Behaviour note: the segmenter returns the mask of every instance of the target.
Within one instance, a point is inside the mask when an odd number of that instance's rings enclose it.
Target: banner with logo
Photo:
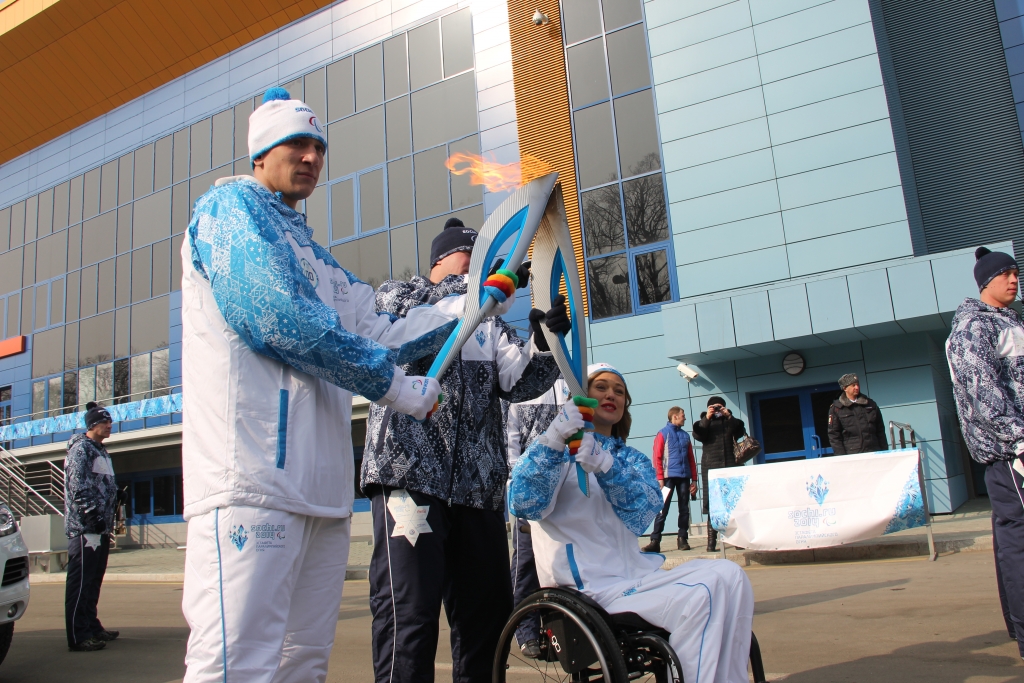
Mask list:
[[[788,550],[837,546],[926,525],[927,519],[918,472],[919,451],[915,448],[864,454],[840,456],[712,470],[709,474],[709,506],[711,526],[720,532],[724,541],[743,548],[757,550]]]

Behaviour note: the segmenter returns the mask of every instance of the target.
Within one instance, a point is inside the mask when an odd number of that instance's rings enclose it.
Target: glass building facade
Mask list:
[[[955,26],[956,11],[926,13],[890,0],[701,0],[543,0],[552,26],[526,21],[536,8],[514,0],[470,0],[440,11],[426,0],[385,11],[369,0],[346,0],[295,20],[0,166],[0,341],[27,336],[28,351],[0,357],[0,423],[52,418],[93,399],[112,405],[181,392],[180,248],[194,201],[221,177],[252,173],[247,153],[248,118],[268,87],[281,85],[313,107],[326,127],[330,147],[318,188],[302,205],[316,238],[345,267],[370,284],[428,274],[429,243],[452,215],[477,229],[508,194],[488,191],[449,171],[445,161],[455,153],[475,153],[505,164],[520,159],[516,79],[544,77],[513,61],[513,45],[530,31],[545,31],[563,58],[575,175],[582,241],[578,257],[585,265],[592,360],[613,363],[626,375],[634,401],[631,443],[648,452],[669,406],[681,405],[695,422],[711,394],[721,395],[763,443],[772,444],[769,461],[823,455],[821,417],[839,375],[856,371],[887,419],[912,423],[921,439],[930,498],[937,511],[951,511],[980,489],[959,437],[941,347],[952,311],[971,292],[970,251],[976,242],[1018,251],[1024,216],[1024,160],[1016,111],[1020,106],[1021,7],[1009,0],[973,12],[970,37]],[[128,436],[116,463],[138,522],[163,525],[180,521],[180,445]],[[17,453],[59,460],[63,432],[4,442]],[[180,413],[123,422],[119,429],[140,434],[180,434]],[[954,44],[942,31],[977,45],[997,46],[1003,62],[959,48],[936,57],[935,42]],[[509,319],[525,335],[529,298],[522,293]],[[800,353],[806,369],[798,377],[783,372],[782,357]],[[680,361],[699,369],[699,378],[685,382],[674,369]],[[937,59],[950,89],[933,88]],[[983,73],[985,83],[963,84],[964,73]],[[953,150],[940,145],[947,139],[967,141]]]

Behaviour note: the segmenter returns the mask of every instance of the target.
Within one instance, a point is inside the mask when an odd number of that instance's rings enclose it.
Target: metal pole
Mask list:
[[[919,448],[918,453],[918,468],[919,482],[926,521],[926,527],[929,550],[929,560],[934,562],[937,558],[937,553],[935,547],[932,525],[929,510],[923,469],[922,456]]]

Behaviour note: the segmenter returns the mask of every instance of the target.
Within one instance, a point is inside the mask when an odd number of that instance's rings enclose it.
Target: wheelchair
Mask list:
[[[662,683],[683,683],[682,666],[669,641],[669,633],[633,613],[608,614],[596,601],[577,591],[563,588],[544,588],[529,596],[516,607],[500,638],[492,672],[492,683],[522,683],[537,681],[625,683],[631,681]],[[540,641],[541,655],[538,659],[525,658],[515,640],[515,632],[520,623],[532,615],[539,616],[541,627]],[[758,642],[751,633],[750,672],[755,683],[765,682],[764,669]]]

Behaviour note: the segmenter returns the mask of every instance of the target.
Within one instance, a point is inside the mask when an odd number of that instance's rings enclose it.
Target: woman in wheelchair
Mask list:
[[[631,421],[628,410],[631,400],[621,373],[605,363],[588,367],[588,396],[598,401],[592,421],[593,432],[586,432],[574,458],[565,442],[580,429],[590,428],[575,405],[568,401],[550,426],[519,459],[512,472],[509,494],[510,514],[531,520],[536,566],[542,586],[575,588],[611,614],[632,613],[668,632],[670,645],[678,657],[686,683],[744,683],[748,681],[747,660],[751,650],[751,633],[754,602],[752,588],[744,572],[733,562],[718,560],[694,560],[667,571],[660,571],[665,556],[640,552],[638,538],[661,510],[662,499],[650,458],[625,444]]]

